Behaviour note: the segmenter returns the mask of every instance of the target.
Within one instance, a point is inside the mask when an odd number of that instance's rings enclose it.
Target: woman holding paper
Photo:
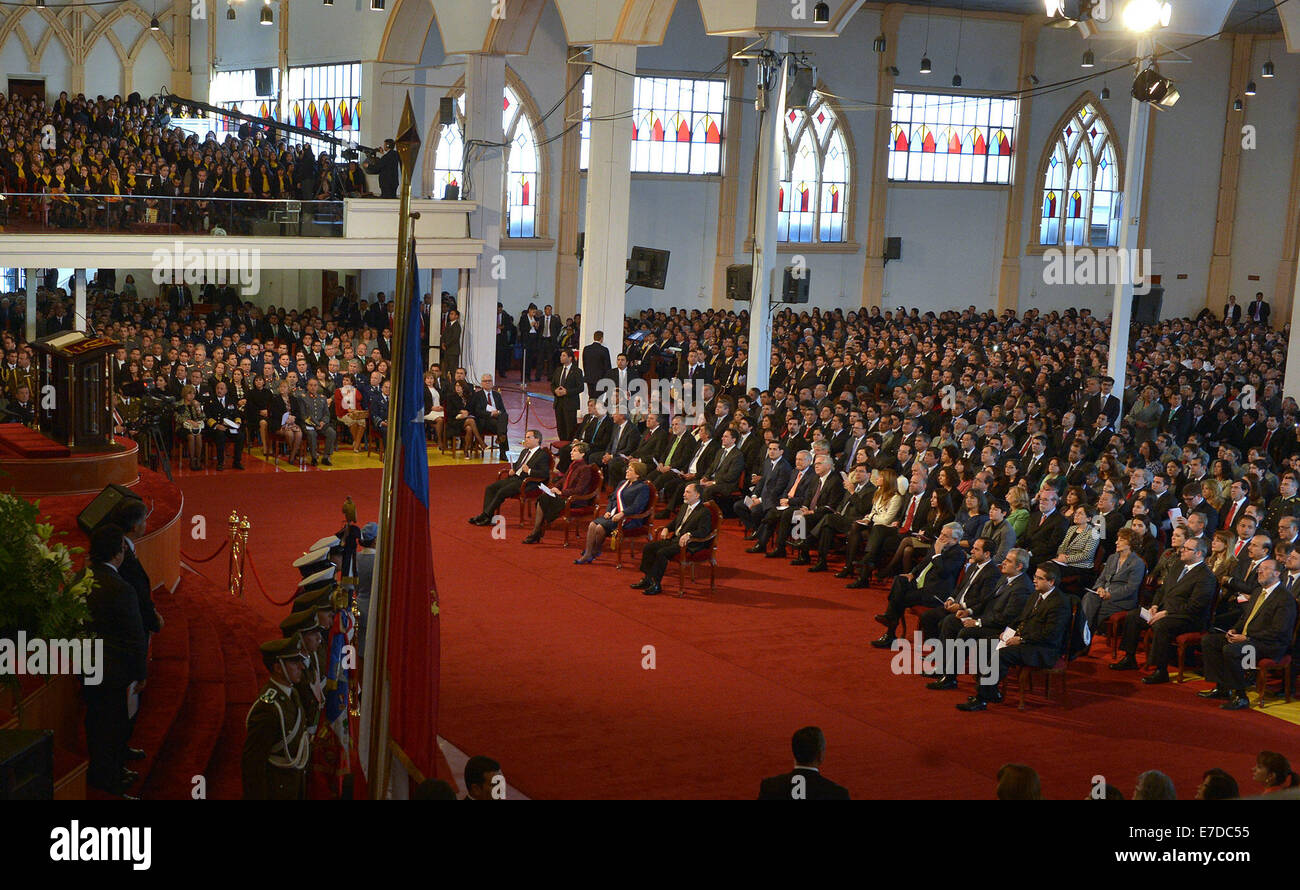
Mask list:
[[[1134,550],[1134,546],[1138,541],[1138,534],[1128,527],[1119,529],[1116,539],[1116,550],[1106,561],[1093,589],[1083,595],[1081,607],[1091,628],[1096,628],[1111,615],[1137,608],[1139,590],[1146,573],[1146,565]]]
[[[302,444],[303,431],[296,421],[293,400],[290,393],[290,384],[287,379],[280,382],[277,397],[273,400],[268,412],[268,431],[271,436],[280,438],[284,441],[288,450],[288,460],[291,464],[296,461]]]
[[[549,524],[562,513],[566,505],[573,507],[585,507],[593,501],[598,493],[597,470],[586,462],[587,443],[579,441],[572,444],[570,451],[571,462],[558,486],[554,488],[543,487],[534,514],[534,525],[532,533],[523,540],[526,545],[540,542]]]

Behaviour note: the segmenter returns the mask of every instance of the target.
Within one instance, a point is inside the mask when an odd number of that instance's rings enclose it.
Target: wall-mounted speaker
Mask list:
[[[665,288],[670,252],[639,246],[633,246],[628,264],[626,284],[662,290]]]
[[[802,268],[796,276],[796,267],[786,266],[784,273],[782,296],[782,301],[790,304],[809,303],[809,298],[811,270],[806,267]]]
[[[445,126],[456,124],[456,100],[451,97],[444,97],[440,100],[439,109],[439,124]]]
[[[272,97],[274,92],[272,68],[268,67],[260,67],[254,69],[255,77],[255,92],[258,97]]]
[[[580,231],[577,236],[576,255],[578,265],[581,266],[585,256],[585,231]]]
[[[902,241],[901,237],[888,237],[886,240],[884,257],[885,261],[901,259],[902,253]]]
[[[728,299],[739,301],[752,301],[752,266],[747,264],[735,264],[727,266],[726,275],[726,295]]]

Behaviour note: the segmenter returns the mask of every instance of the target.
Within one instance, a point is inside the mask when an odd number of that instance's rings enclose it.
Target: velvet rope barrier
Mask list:
[[[181,557],[188,562],[195,563],[204,563],[212,560],[222,553],[229,543],[229,539],[224,539],[216,549],[210,556],[202,558],[196,558],[191,556],[183,551],[181,551]]]
[[[245,560],[249,568],[251,568],[254,578],[262,595],[273,605],[279,607],[289,605],[297,595],[296,591],[283,601],[277,601],[272,599],[267,592],[254,563],[252,559],[251,551],[245,551]]]

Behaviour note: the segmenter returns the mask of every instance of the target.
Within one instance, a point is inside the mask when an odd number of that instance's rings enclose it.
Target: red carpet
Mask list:
[[[500,760],[511,783],[536,798],[751,798],[761,777],[788,769],[790,733],[803,724],[820,724],[830,741],[824,770],[860,798],[989,798],[1001,763],[1018,760],[1038,769],[1047,797],[1083,799],[1097,774],[1129,793],[1139,772],[1156,767],[1171,774],[1183,798],[1191,798],[1204,768],[1223,766],[1249,791],[1254,757],[1262,748],[1297,755],[1293,726],[1257,713],[1224,713],[1193,695],[1202,683],[1142,688],[1134,675],[1105,671],[1106,657],[1085,659],[1072,667],[1069,709],[1032,697],[1027,711],[1000,705],[983,714],[962,714],[952,707],[970,692],[927,692],[920,678],[890,674],[890,654],[866,646],[880,630],[871,617],[883,607],[884,590],[848,591],[835,579],[742,553],[739,530],[729,521],[722,547],[718,593],[646,598],[626,586],[639,577],[633,566],[615,572],[607,555],[592,566],[575,566],[554,530],[540,546],[524,546],[513,502],[503,512],[511,524],[505,542],[464,521],[480,509],[482,487],[496,472],[488,467],[441,467],[431,470],[435,555],[443,622],[441,735],[469,754],[488,753]],[[343,498],[356,500],[362,523],[374,518],[379,500],[379,470],[263,475],[228,473],[184,479],[186,523],[197,510],[207,517],[209,533],[219,535],[232,508],[252,515],[250,550],[270,596],[283,601],[298,582],[290,561],[314,540],[339,528]],[[248,605],[276,623],[287,610],[269,605],[249,577]],[[656,670],[642,670],[644,646],[655,646]],[[214,540],[186,543],[187,551],[212,552]]]

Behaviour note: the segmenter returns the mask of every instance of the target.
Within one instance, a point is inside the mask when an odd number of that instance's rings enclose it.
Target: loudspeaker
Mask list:
[[[665,288],[670,252],[638,246],[634,246],[627,266],[628,270],[626,284],[662,290]]]
[[[20,801],[53,800],[53,730],[6,730],[0,732],[0,801]]]
[[[1143,294],[1134,293],[1131,309],[1131,323],[1135,325],[1154,325],[1158,323],[1162,308],[1164,289],[1162,285],[1151,285],[1149,293]]]
[[[728,299],[739,301],[752,301],[752,266],[747,264],[736,264],[727,266],[726,275],[726,295]]]
[[[443,200],[455,201],[460,199],[460,186],[453,184],[449,184],[444,188]]]
[[[456,122],[456,100],[450,97],[444,97],[440,100],[439,111],[439,125],[454,125]]]
[[[255,92],[258,97],[271,97],[273,94],[273,85],[272,68],[268,67],[260,67],[254,69],[255,75]]]
[[[576,255],[578,265],[581,266],[585,256],[585,231],[580,231],[577,236]]]
[[[78,515],[77,522],[79,527],[89,538],[99,526],[103,524],[117,507],[125,501],[130,499],[142,501],[141,497],[125,487],[111,483]]]
[[[786,266],[784,273],[782,296],[782,301],[789,304],[808,303],[810,283],[811,270],[804,266],[800,276],[795,276],[795,266]]]
[[[811,98],[815,87],[816,79],[815,70],[809,67],[798,67],[791,72],[787,82],[786,105],[788,109],[805,110],[811,103]]]
[[[901,260],[902,241],[901,237],[888,237],[886,240],[884,258],[886,261],[891,260]]]

